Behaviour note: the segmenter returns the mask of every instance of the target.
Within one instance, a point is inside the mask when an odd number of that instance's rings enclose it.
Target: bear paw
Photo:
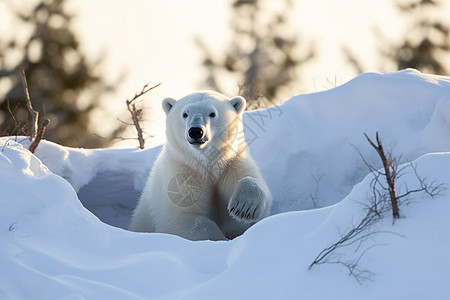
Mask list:
[[[234,218],[241,221],[250,222],[255,222],[262,218],[266,208],[266,204],[267,194],[255,178],[249,177],[245,177],[238,182],[230,201],[228,207],[229,214]]]

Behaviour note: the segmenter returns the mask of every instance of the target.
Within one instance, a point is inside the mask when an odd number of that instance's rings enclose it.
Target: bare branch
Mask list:
[[[26,96],[26,102],[27,108],[31,117],[30,131],[29,134],[30,135],[29,140],[31,141],[35,138],[37,134],[38,126],[39,113],[33,108],[31,100],[29,93],[29,90],[25,72],[25,71],[22,67],[22,80],[23,84],[24,92]]]
[[[126,100],[128,106],[128,101],[130,104],[140,97],[152,90],[160,86],[163,83],[159,83],[151,87],[148,87],[150,83],[146,83],[143,87],[141,91],[140,92],[136,92],[134,96],[131,100]]]
[[[10,106],[10,102],[11,101],[7,100],[7,109],[15,125],[16,127],[18,123]]]
[[[147,84],[145,84],[140,92],[135,93],[134,97],[130,100],[126,100],[126,102],[127,108],[131,115],[133,123],[136,129],[138,137],[139,145],[140,149],[144,149],[145,147],[145,140],[143,136],[143,131],[140,125],[140,119],[142,115],[142,109],[137,109],[135,104],[133,102],[140,97],[145,94],[157,87],[161,85],[161,83],[158,84],[148,88],[149,84],[148,82]]]
[[[127,108],[130,113],[132,117],[133,123],[136,129],[138,137],[139,145],[140,149],[144,149],[145,147],[145,141],[143,137],[142,129],[140,125],[139,120],[140,111],[138,112],[135,105],[128,101],[127,102]]]
[[[395,219],[400,217],[395,186],[396,170],[394,163],[397,161],[393,160],[390,154],[386,155],[381,142],[378,132],[376,133],[377,146],[364,132],[364,135],[373,148],[376,150],[380,157],[385,171],[385,175],[386,179],[389,189],[389,194],[391,202],[393,217]]]
[[[143,133],[147,135],[148,136],[144,139],[152,138],[155,136],[151,134],[144,130],[143,129]]]
[[[315,190],[314,194],[311,194],[309,195],[312,202],[314,208],[317,208],[318,206],[317,202],[318,198],[320,184],[323,178],[323,175],[318,176],[312,175],[311,175],[315,183]]]
[[[122,120],[118,118],[115,119],[124,125],[130,126],[134,126],[134,124],[132,123],[127,122]]]
[[[442,183],[438,184],[434,181],[429,184],[426,178],[422,178],[418,173],[417,168],[412,162],[408,165],[412,168],[415,175],[418,180],[421,187],[420,189],[410,190],[407,189],[406,193],[398,197],[398,198],[402,198],[412,193],[418,192],[422,192],[422,191],[429,195],[432,199],[433,198],[440,195],[446,189],[445,184]]]
[[[379,173],[379,171],[374,167],[366,161],[365,157],[363,156],[361,152],[355,145],[351,144],[351,145],[358,153],[360,157],[366,166],[369,168],[370,172],[374,174],[375,173]]]
[[[34,153],[44,135],[46,128],[50,121],[48,120],[50,119],[45,118],[42,122],[39,128],[38,133],[36,137],[31,144],[29,148],[29,151],[33,153]]]

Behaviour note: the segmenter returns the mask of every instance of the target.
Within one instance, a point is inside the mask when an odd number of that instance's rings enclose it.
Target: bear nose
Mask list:
[[[190,138],[195,139],[199,139],[203,137],[203,132],[202,128],[197,127],[193,127],[189,129],[188,133]]]

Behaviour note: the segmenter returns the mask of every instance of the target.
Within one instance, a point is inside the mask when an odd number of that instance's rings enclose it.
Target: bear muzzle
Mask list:
[[[208,140],[205,130],[201,127],[190,127],[188,131],[188,142],[192,145],[196,145],[198,146],[203,144],[207,142]]]

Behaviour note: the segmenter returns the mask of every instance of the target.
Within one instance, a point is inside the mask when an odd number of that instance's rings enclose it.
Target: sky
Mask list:
[[[200,37],[214,50],[219,53],[231,38],[228,28],[232,18],[230,11],[230,1],[195,0],[191,1],[175,0],[160,0],[110,1],[106,0],[90,1],[70,1],[69,8],[78,14],[73,24],[79,34],[85,52],[97,56],[105,54],[103,65],[105,72],[113,78],[126,71],[126,78],[118,89],[116,103],[131,96],[147,82],[163,84],[145,97],[145,104],[152,108],[148,116],[152,129],[147,130],[155,136],[150,143],[157,144],[164,141],[164,133],[160,124],[164,122],[164,115],[160,107],[161,100],[166,97],[179,98],[194,91],[208,89],[202,83],[206,73],[201,64],[202,60],[201,51],[196,48],[194,37]],[[375,71],[379,70],[372,32],[374,24],[382,15],[382,27],[398,27],[389,2],[385,0],[346,1],[326,0],[294,1],[295,8],[290,17],[295,31],[301,36],[300,41],[306,48],[313,47],[317,50],[315,59],[304,67],[297,90],[292,91],[288,98],[297,94],[314,92],[330,88],[343,83],[357,75],[342,55],[340,48],[344,45],[361,57],[364,68]]]
[[[230,23],[235,21],[230,13],[232,0],[223,1],[213,0],[144,0],[122,1],[100,0],[93,1],[83,0],[67,0],[67,9],[77,15],[72,24],[79,38],[82,51],[93,59],[102,57],[103,61],[98,72],[108,80],[115,81],[122,74],[126,75],[118,87],[117,92],[110,101],[112,109],[108,114],[118,114],[125,109],[124,99],[130,98],[146,83],[162,85],[144,97],[144,104],[147,108],[147,131],[155,137],[146,143],[152,145],[159,144],[164,141],[164,115],[160,104],[163,98],[170,97],[177,99],[194,91],[208,89],[203,83],[205,76],[205,71],[202,66],[202,53],[194,43],[194,38],[199,37],[215,52],[220,54],[232,37],[228,28]],[[359,60],[365,71],[394,71],[394,66],[388,64],[379,56],[380,41],[375,32],[381,32],[388,40],[395,41],[406,31],[406,23],[404,18],[400,18],[391,0],[293,0],[294,8],[289,17],[294,31],[298,33],[301,45],[306,49],[313,46],[316,51],[315,58],[303,66],[296,88],[285,95],[283,101],[297,94],[310,93],[328,89],[346,82],[356,76],[357,72],[346,59],[342,51],[343,47],[349,49]],[[449,3],[445,2],[441,13],[448,13],[450,9]],[[8,26],[8,18],[0,20],[0,26]]]
[[[138,87],[146,81],[161,82],[167,87],[161,87],[159,93],[176,97],[180,97],[193,90],[201,88],[204,71],[201,67],[201,52],[196,47],[193,41],[196,35],[204,40],[218,54],[231,38],[228,28],[232,20],[229,8],[231,1],[214,1],[202,0],[184,1],[176,0],[162,1],[158,0],[148,1],[137,0],[132,2],[100,0],[93,2],[84,0],[70,2],[69,8],[78,14],[73,26],[79,31],[79,35],[87,52],[99,55],[106,51],[105,63],[109,73],[116,74],[125,69],[128,73],[127,83],[134,82]],[[384,0],[345,1],[331,0],[304,0],[294,1],[295,9],[290,16],[292,25],[305,47],[314,46],[317,51],[316,58],[305,69],[298,93],[310,92],[325,89],[322,84],[336,78],[339,82],[346,81],[354,76],[355,72],[342,57],[341,49],[344,45],[361,58],[364,68],[376,70],[380,68],[375,47],[377,40],[373,33],[376,26],[388,37],[395,38],[395,32],[401,32],[404,26],[392,8],[392,1]]]

